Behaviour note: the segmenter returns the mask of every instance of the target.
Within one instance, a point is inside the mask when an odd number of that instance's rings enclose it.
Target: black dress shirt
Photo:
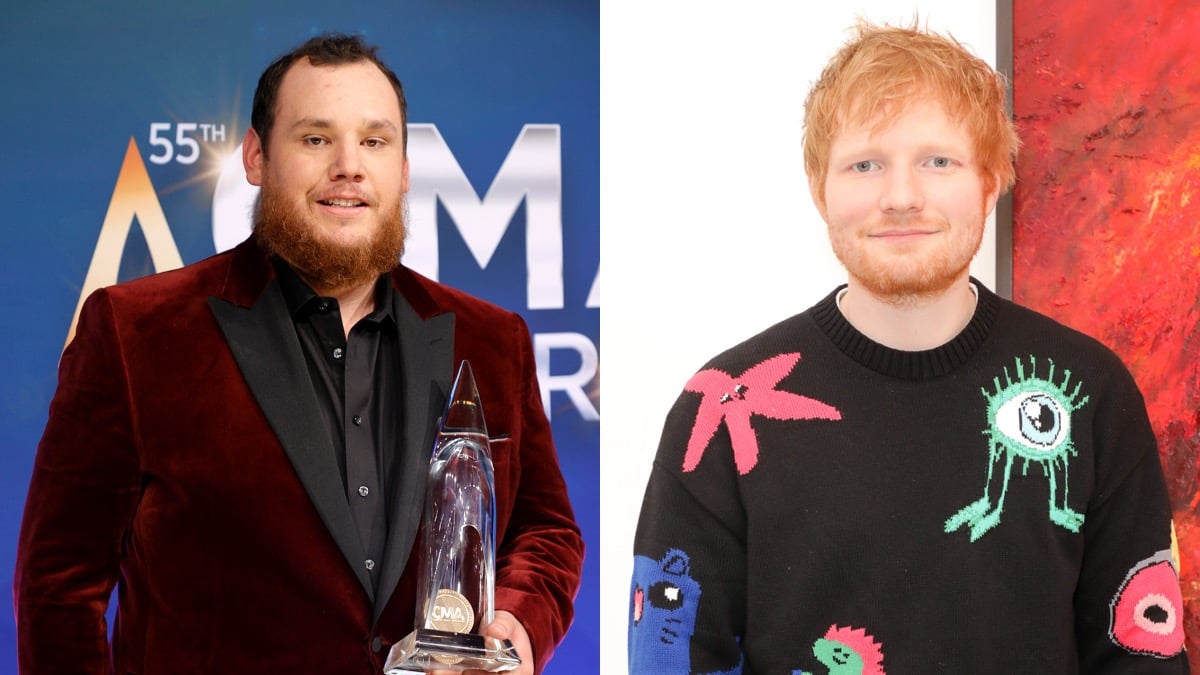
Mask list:
[[[337,457],[342,480],[364,555],[362,563],[377,586],[387,535],[388,496],[384,487],[399,435],[400,397],[400,352],[397,324],[392,312],[394,290],[387,274],[380,277],[375,288],[375,310],[352,326],[347,338],[337,299],[318,295],[282,260],[272,260],[303,351],[324,424]]]

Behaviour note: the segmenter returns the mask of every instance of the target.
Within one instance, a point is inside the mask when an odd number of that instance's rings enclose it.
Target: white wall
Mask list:
[[[601,427],[601,674],[626,672],[626,638],[633,536],[643,491],[665,414],[688,378],[710,357],[773,323],[807,308],[844,279],[844,272],[828,248],[824,224],[809,200],[801,150],[802,107],[805,94],[828,58],[848,37],[846,30],[860,14],[875,22],[909,23],[915,13],[934,30],[948,31],[983,58],[995,63],[995,0],[801,2],[756,0],[702,3],[643,0],[602,3],[602,54],[602,256],[605,278],[601,317],[603,404]],[[994,288],[994,236],[990,228],[972,273]]]

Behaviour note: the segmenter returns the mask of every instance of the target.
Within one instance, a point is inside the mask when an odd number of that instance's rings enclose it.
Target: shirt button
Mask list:
[[[371,559],[366,559],[364,565],[365,563],[365,568],[369,571],[373,570],[375,566],[375,562]]]
[[[328,311],[330,305],[329,301],[325,300],[320,300],[317,306],[319,311],[324,312]]]
[[[358,494],[362,497],[367,497],[369,493],[369,489],[366,485],[358,487]]]
[[[382,648],[382,642],[380,636],[375,636],[371,642],[371,648],[374,653],[379,653]]]
[[[342,359],[344,355],[344,350],[339,347],[334,349],[332,354],[334,359],[338,360]]]
[[[358,415],[354,415],[352,419],[354,425],[358,426],[361,425],[362,421],[362,417]]]

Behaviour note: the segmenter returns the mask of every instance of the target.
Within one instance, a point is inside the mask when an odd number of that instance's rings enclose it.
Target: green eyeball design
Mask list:
[[[1030,464],[1038,464],[1049,483],[1049,517],[1052,522],[1072,532],[1078,532],[1084,520],[1084,515],[1068,507],[1068,462],[1076,453],[1071,433],[1072,415],[1088,402],[1088,396],[1081,396],[1082,383],[1071,383],[1071,372],[1063,369],[1061,382],[1056,382],[1056,367],[1050,360],[1045,378],[1037,376],[1037,357],[1029,356],[1027,374],[1025,362],[1018,358],[1015,362],[1015,378],[1006,367],[1002,376],[993,379],[993,390],[980,389],[987,403],[988,428],[983,433],[989,440],[989,459],[983,496],[947,519],[944,530],[948,534],[968,524],[972,543],[1000,523],[1011,472],[1016,461],[1022,461],[1021,473],[1026,476]],[[998,472],[1003,476],[999,495],[992,500],[993,479]]]

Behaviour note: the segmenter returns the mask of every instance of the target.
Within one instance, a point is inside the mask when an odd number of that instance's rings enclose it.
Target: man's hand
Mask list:
[[[516,669],[508,672],[517,675],[534,675],[534,664],[531,644],[527,632],[519,621],[509,612],[502,610],[495,611],[493,622],[485,630],[483,634],[500,639],[507,639],[511,641],[522,661],[520,666]],[[458,675],[454,671],[444,670],[431,671],[430,675]],[[465,675],[487,675],[486,671],[476,670],[465,671]]]

